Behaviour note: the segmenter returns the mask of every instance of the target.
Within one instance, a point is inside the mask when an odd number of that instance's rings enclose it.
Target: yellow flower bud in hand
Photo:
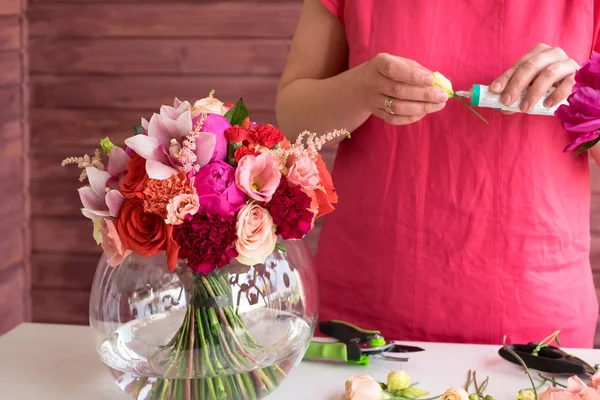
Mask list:
[[[517,395],[516,398],[516,400],[535,400],[535,395],[534,391],[530,389],[525,389],[527,390],[520,390]]]
[[[433,73],[434,81],[434,86],[439,88],[443,90],[447,93],[449,97],[455,97],[455,94],[453,90],[452,83],[444,76],[440,73],[439,72],[435,72]]]
[[[404,371],[393,371],[388,374],[387,383],[387,390],[392,393],[408,388],[410,385],[410,378],[408,374]]]

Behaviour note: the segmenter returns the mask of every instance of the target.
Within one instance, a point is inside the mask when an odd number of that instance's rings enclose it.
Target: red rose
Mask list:
[[[234,126],[229,128],[227,128],[224,132],[225,138],[226,138],[228,142],[239,143],[243,142],[247,138],[248,134],[247,130],[237,125]]]
[[[120,193],[126,198],[130,199],[137,198],[143,199],[146,197],[143,193],[146,183],[149,178],[146,172],[146,160],[142,157],[136,154],[134,154],[127,166],[127,172],[122,180],[120,184]]]
[[[253,149],[249,149],[248,147],[244,146],[240,146],[235,150],[234,155],[235,161],[238,163],[244,156],[249,155],[256,156],[260,154],[260,153]]]
[[[176,267],[179,247],[173,238],[173,225],[168,225],[160,215],[145,213],[144,208],[143,201],[137,198],[133,198],[125,201],[114,221],[115,228],[125,248],[131,250],[140,255],[147,257],[154,255],[162,251],[166,251],[169,270],[173,271]]]
[[[281,235],[283,239],[301,239],[311,230],[315,214],[311,210],[311,199],[307,194],[303,192],[300,186],[293,187],[289,185],[286,179],[281,179],[278,187],[273,196],[271,201],[265,204],[265,208],[269,211],[277,227],[276,234]]]
[[[262,125],[258,125],[256,128],[249,131],[247,139],[251,144],[257,145],[261,145],[271,149],[277,144],[281,143],[285,138],[284,134],[280,130],[273,126],[268,124],[264,124]]]

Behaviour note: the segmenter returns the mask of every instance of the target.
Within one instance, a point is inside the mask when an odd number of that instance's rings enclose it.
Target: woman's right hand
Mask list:
[[[423,118],[428,114],[439,111],[444,108],[449,96],[442,90],[433,86],[434,79],[431,72],[412,60],[381,53],[362,65],[362,79],[359,90],[366,105],[373,114],[383,119],[391,125],[403,125],[413,123]]]

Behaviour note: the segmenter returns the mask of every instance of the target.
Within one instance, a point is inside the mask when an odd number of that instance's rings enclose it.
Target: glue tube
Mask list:
[[[489,86],[474,84],[470,91],[457,91],[456,95],[471,99],[471,105],[475,107],[493,108],[494,109],[512,112],[522,112],[520,109],[520,105],[529,89],[527,87],[520,95],[516,102],[509,106],[505,106],[500,100],[500,94],[491,91]],[[528,113],[532,115],[542,115],[553,116],[557,108],[563,104],[568,104],[566,100],[550,108],[544,106],[544,102],[549,95],[551,95],[555,88],[551,88],[535,105]]]

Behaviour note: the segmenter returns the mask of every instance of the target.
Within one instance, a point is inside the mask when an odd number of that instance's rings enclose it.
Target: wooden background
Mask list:
[[[35,321],[83,324],[87,323],[89,289],[100,252],[91,237],[92,223],[79,214],[80,205],[76,190],[79,186],[77,167],[61,168],[60,161],[65,157],[92,153],[101,137],[109,135],[118,143],[133,133],[131,126],[138,123],[141,116],[149,117],[162,104],[171,104],[174,95],[192,101],[215,89],[217,97],[225,101],[234,101],[241,94],[249,106],[254,119],[259,122],[275,122],[273,109],[278,78],[283,68],[301,6],[301,1],[259,0],[174,2],[167,0],[30,0],[28,7],[29,24],[31,159],[31,280],[32,316]],[[0,47],[3,67],[0,76],[0,101],[10,105],[1,109],[10,117],[4,117],[0,138],[11,137],[11,147],[2,146],[1,197],[8,199],[9,209],[3,208],[0,223],[2,230],[24,223],[23,179],[13,180],[23,162],[22,154],[27,151],[26,128],[19,119],[24,111],[20,94],[24,76],[4,67],[11,64],[16,72],[23,64],[19,51],[23,42],[18,40],[20,7],[5,9],[0,5],[0,14],[16,15],[2,18],[0,26]],[[0,317],[4,305],[27,285],[26,264],[26,236],[12,235],[0,242],[3,255],[0,264],[0,292],[10,294],[0,296]],[[600,286],[600,173],[595,169],[593,214],[595,278]],[[319,231],[317,226],[309,239],[311,247],[315,248]],[[14,163],[9,180],[6,168],[7,154]],[[11,322],[23,318],[25,311],[18,309]],[[329,163],[334,157],[334,149],[325,154]],[[0,4],[12,4],[13,0],[0,0]],[[6,269],[7,263],[21,268]]]
[[[26,50],[27,34],[27,24],[24,15],[25,2],[19,0],[5,0],[0,2],[0,205],[0,286],[0,334],[30,317],[29,281],[30,277],[28,220],[29,216],[29,206],[28,183],[29,179],[28,160],[29,137],[27,122],[27,54]]]

